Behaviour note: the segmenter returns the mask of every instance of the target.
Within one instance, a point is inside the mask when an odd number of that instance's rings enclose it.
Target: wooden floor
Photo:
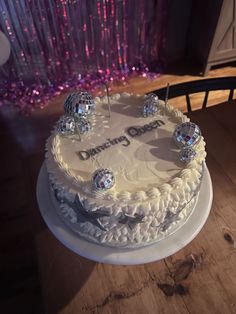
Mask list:
[[[42,225],[36,224],[40,219],[35,197],[35,186],[38,172],[44,157],[44,145],[53,125],[62,112],[62,104],[66,94],[52,100],[50,105],[46,109],[36,111],[29,117],[20,116],[10,107],[2,107],[0,113],[1,166],[1,205],[0,218],[1,234],[0,247],[1,257],[0,261],[1,269],[1,313],[43,313],[43,308],[40,290],[40,279],[38,274],[37,257],[37,247],[35,240]],[[121,92],[125,91],[142,94],[163,87],[168,83],[172,84],[203,78],[193,74],[191,69],[184,72],[176,69],[175,72],[167,73],[153,80],[148,80],[144,78],[131,78],[126,85],[118,84],[111,86],[111,92]],[[235,64],[211,70],[208,77],[229,76],[236,76],[236,69]],[[226,96],[221,91],[211,95],[211,104],[223,101]],[[185,110],[185,103],[180,99],[173,104],[181,110]],[[197,108],[199,101],[199,95],[195,100],[195,108]]]

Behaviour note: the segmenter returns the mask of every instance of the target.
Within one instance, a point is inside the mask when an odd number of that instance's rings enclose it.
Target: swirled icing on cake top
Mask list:
[[[148,191],[172,180],[185,168],[184,164],[180,162],[178,157],[179,151],[172,139],[173,131],[180,120],[177,114],[166,115],[164,106],[161,107],[158,113],[155,117],[149,117],[145,118],[141,115],[143,102],[143,97],[135,97],[129,98],[129,103],[127,103],[127,97],[123,95],[119,97],[113,97],[111,101],[111,118],[108,117],[107,103],[104,100],[96,99],[97,112],[92,121],[93,129],[88,135],[82,137],[81,141],[76,137],[63,137],[56,134],[54,138],[54,153],[55,159],[59,161],[61,168],[66,170],[72,177],[89,190],[91,185],[91,175],[98,167],[111,169],[115,175],[116,180],[116,184],[113,188],[118,193],[131,193],[139,191]],[[136,195],[142,200],[142,192]]]

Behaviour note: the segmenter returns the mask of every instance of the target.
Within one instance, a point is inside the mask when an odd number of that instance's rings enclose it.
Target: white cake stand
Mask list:
[[[131,265],[147,263],[159,260],[171,255],[180,250],[195,238],[202,228],[206,221],[210,212],[213,196],[212,185],[209,171],[205,165],[205,169],[202,182],[198,199],[193,212],[184,225],[175,232],[164,239],[143,248],[129,249],[123,249],[101,246],[85,240],[81,238],[64,224],[59,217],[54,208],[50,195],[49,183],[45,163],[44,163],[41,168],[38,178],[37,185],[37,199],[41,213],[48,227],[57,239],[74,252],[82,256],[95,261],[105,263],[125,265]]]

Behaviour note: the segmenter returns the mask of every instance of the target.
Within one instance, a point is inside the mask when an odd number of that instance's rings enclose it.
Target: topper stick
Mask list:
[[[165,99],[165,110],[168,102],[169,92],[169,90],[170,85],[168,82],[167,84],[166,92]]]
[[[106,82],[105,84],[106,92],[108,101],[108,105],[109,115],[109,119],[111,116],[111,106],[110,101],[109,88]]]

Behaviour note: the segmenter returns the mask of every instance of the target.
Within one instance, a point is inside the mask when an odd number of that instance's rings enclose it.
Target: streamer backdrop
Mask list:
[[[37,107],[43,108],[50,98],[67,90],[84,88],[93,91],[97,85],[118,79],[125,81],[127,76],[132,73],[139,73],[150,78],[156,77],[154,73],[150,73],[148,66],[157,69],[162,59],[162,50],[165,42],[166,16],[168,1],[160,0],[63,0],[0,0],[0,28],[8,38],[11,44],[11,55],[9,60],[4,66],[0,67],[0,83],[1,93],[0,104],[7,101],[17,106],[23,111],[30,111]]]

